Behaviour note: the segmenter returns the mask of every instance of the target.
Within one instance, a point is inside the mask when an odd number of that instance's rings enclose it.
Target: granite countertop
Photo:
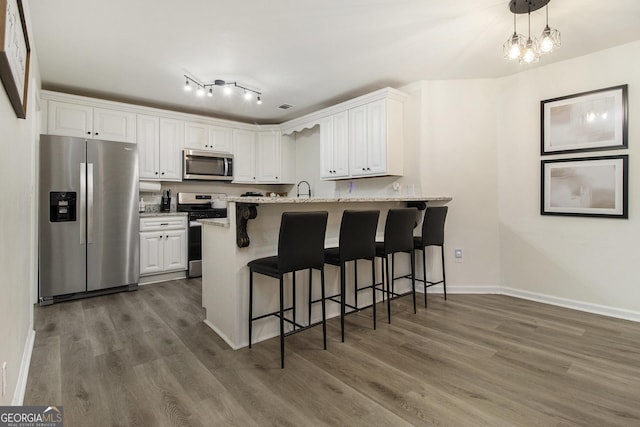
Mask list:
[[[372,196],[342,197],[276,197],[247,197],[229,196],[225,199],[230,202],[247,203],[280,203],[284,204],[293,203],[340,203],[363,202],[425,202],[434,201],[449,202],[453,198],[449,196],[439,196],[409,195],[401,196],[390,195],[388,196]]]
[[[156,211],[152,212],[148,212],[142,213],[139,214],[141,218],[146,217],[152,217],[171,216],[186,216],[189,214],[186,212],[181,212],[173,211],[165,212]]]
[[[196,220],[202,224],[206,224],[224,227],[229,227],[229,219],[227,218],[205,218],[201,219]]]

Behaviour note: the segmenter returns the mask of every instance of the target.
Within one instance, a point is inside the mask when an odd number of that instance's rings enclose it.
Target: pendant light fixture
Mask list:
[[[509,8],[514,17],[514,33],[503,45],[503,55],[505,59],[512,60],[517,60],[522,64],[529,64],[537,62],[542,54],[549,53],[560,46],[560,32],[556,29],[550,28],[548,24],[548,4],[551,0],[509,0]],[[546,25],[541,35],[539,40],[531,38],[531,13],[543,7],[546,7]],[[526,39],[523,35],[517,33],[516,26],[516,15],[526,13],[528,17],[528,35]]]
[[[229,96],[233,93],[233,87],[243,91],[244,100],[251,100],[254,94],[256,97],[256,104],[261,105],[262,101],[261,97],[262,93],[256,90],[251,89],[236,82],[229,82],[218,79],[211,83],[202,83],[184,74],[185,82],[184,90],[188,92],[192,91],[192,86],[195,86],[196,90],[196,95],[199,97],[203,97],[206,93],[208,97],[214,97],[214,87],[221,87],[224,95]]]
[[[539,53],[537,40],[532,40],[531,37],[530,10],[528,16],[528,37],[526,42],[524,51],[520,59],[520,63],[524,63],[529,64],[533,63],[538,62],[540,55]]]
[[[561,43],[561,37],[560,33],[557,29],[553,29],[549,27],[548,20],[548,3],[545,7],[546,17],[546,25],[541,35],[539,45],[540,43],[540,50],[542,54],[549,53],[555,49],[560,47]]]
[[[514,20],[514,32],[512,36],[504,43],[503,48],[503,52],[505,59],[514,60],[520,58],[524,50],[524,36],[517,33],[516,22],[516,13],[513,14]]]

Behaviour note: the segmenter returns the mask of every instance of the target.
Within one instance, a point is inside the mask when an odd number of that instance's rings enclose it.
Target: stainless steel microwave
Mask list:
[[[219,153],[202,150],[190,149],[183,149],[183,180],[233,180],[233,155],[224,153]]]

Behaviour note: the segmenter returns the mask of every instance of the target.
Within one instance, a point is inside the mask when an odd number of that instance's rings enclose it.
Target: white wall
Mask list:
[[[23,387],[24,383],[19,384],[20,368],[25,350],[30,351],[30,343],[33,338],[33,324],[32,293],[35,288],[35,213],[36,189],[35,182],[37,127],[36,94],[39,90],[38,66],[35,52],[32,48],[30,91],[26,120],[17,119],[3,86],[0,88],[0,177],[3,183],[0,205],[0,269],[2,276],[0,284],[0,364],[7,361],[7,392],[5,396],[0,396],[0,405],[21,403],[22,390],[16,390],[17,386]],[[28,20],[28,6],[25,1],[25,10]],[[20,381],[25,381],[27,377],[21,377]]]
[[[500,258],[497,213],[498,208],[496,132],[495,113],[496,109],[495,80],[457,80],[420,82],[401,89],[411,94],[405,105],[405,129],[408,145],[405,155],[405,175],[402,179],[409,183],[416,182],[424,195],[450,195],[454,199],[448,204],[449,208],[446,225],[446,251],[447,285],[452,291],[467,292],[497,292],[500,279]],[[431,270],[437,277],[439,266],[438,253],[434,250],[430,254],[438,261],[432,262]],[[454,262],[453,252],[455,248],[463,249],[463,263]]]
[[[638,244],[640,233],[640,189],[638,185],[640,174],[640,153],[638,136],[640,132],[640,41],[579,58],[534,69],[501,79],[498,88],[499,212],[502,267],[501,279],[504,286],[516,290],[576,301],[587,305],[586,309],[613,308],[621,316],[625,310],[635,311],[637,320],[640,315],[640,248]],[[614,219],[540,216],[540,100],[622,84],[629,84],[629,220]],[[612,155],[622,151],[604,151],[581,154],[581,156]]]
[[[319,127],[296,133],[297,178],[310,181],[314,196],[394,194],[393,183],[401,183],[401,192],[406,193],[408,185],[414,185],[416,193],[431,196],[452,196],[446,227],[446,261],[448,290],[462,292],[496,292],[499,288],[499,259],[497,174],[495,80],[468,80],[443,82],[419,82],[399,89],[409,94],[404,104],[405,121],[404,126],[405,139],[404,176],[334,181],[321,181],[319,177]],[[439,251],[430,251],[430,267],[435,279],[439,278],[440,270]],[[463,263],[454,263],[453,248],[463,248],[464,258]]]

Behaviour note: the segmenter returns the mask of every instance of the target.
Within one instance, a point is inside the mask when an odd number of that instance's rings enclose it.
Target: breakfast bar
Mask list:
[[[202,260],[202,303],[206,311],[205,323],[229,344],[234,350],[248,345],[248,290],[249,270],[246,263],[254,259],[276,254],[282,212],[301,211],[325,211],[329,212],[325,243],[327,247],[337,245],[343,210],[379,209],[378,235],[381,239],[388,209],[411,206],[417,207],[416,226],[421,222],[423,211],[427,205],[434,206],[445,205],[452,197],[408,196],[371,196],[364,197],[321,198],[263,197],[228,197],[228,219],[202,219],[203,229]],[[278,306],[277,282],[258,275],[255,279],[254,309],[256,313],[272,311]],[[253,342],[258,342],[278,335],[278,322],[265,319],[253,325]],[[325,269],[326,290],[330,293],[339,289],[339,270],[328,265]],[[296,304],[303,308],[308,297],[306,285],[299,287],[296,296]],[[364,283],[371,283],[370,269],[358,268],[359,279]],[[339,315],[339,305],[327,304],[327,318]],[[306,283],[309,272],[298,272],[299,283]],[[314,311],[312,321],[319,321],[320,313]],[[285,288],[290,292],[290,281],[288,277]],[[300,310],[300,319],[307,315],[304,310]],[[314,294],[320,291],[318,286],[313,289]],[[380,280],[378,266],[376,279]],[[320,281],[313,276],[315,284]],[[403,264],[399,257],[398,264]]]

